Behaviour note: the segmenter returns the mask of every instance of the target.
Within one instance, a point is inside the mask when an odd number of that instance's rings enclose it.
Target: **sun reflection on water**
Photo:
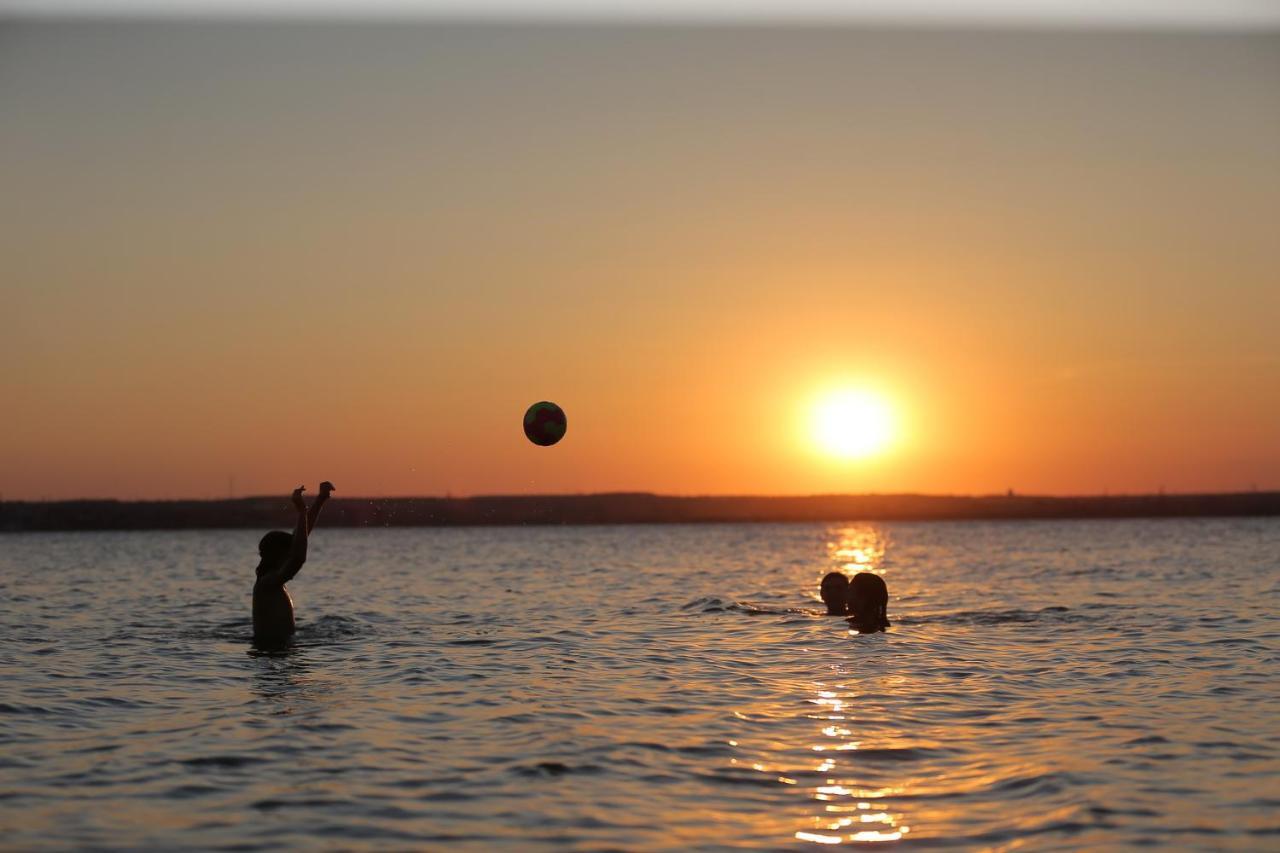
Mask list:
[[[853,844],[870,844],[898,841],[910,832],[910,827],[901,823],[902,815],[885,807],[886,803],[878,802],[888,796],[901,793],[903,789],[897,787],[863,788],[852,778],[842,778],[841,763],[845,764],[845,776],[850,775],[864,740],[850,739],[857,728],[844,711],[855,695],[845,684],[814,684],[814,697],[808,701],[821,707],[826,712],[808,715],[823,724],[818,731],[821,738],[809,747],[812,752],[826,753],[814,768],[815,773],[831,774],[804,789],[811,803],[820,807],[804,819],[804,826],[793,833],[796,840],[826,845]]]
[[[759,755],[729,761],[737,770],[762,775],[786,791],[796,808],[776,817],[771,829],[799,842],[831,846],[893,843],[904,838],[913,830],[904,822],[905,814],[893,808],[897,799],[922,781],[900,775],[901,765],[884,765],[883,752],[898,750],[903,742],[902,733],[885,728],[885,718],[874,709],[884,704],[866,690],[903,689],[905,680],[901,675],[884,675],[872,686],[837,663],[833,680],[818,683],[807,679],[793,683],[808,710],[800,715],[812,723],[811,736],[773,744],[772,756],[808,754],[808,759],[774,761]],[[863,571],[885,574],[889,534],[871,525],[844,525],[827,528],[826,541],[827,559],[822,572],[834,570],[850,575]],[[732,711],[735,717],[747,723],[771,718],[771,713],[747,713],[745,709]]]
[[[832,531],[832,539],[827,546],[831,560],[836,564],[839,570],[846,572],[872,571],[883,574],[886,550],[889,544],[887,534],[878,528],[868,525],[860,525],[837,528]]]

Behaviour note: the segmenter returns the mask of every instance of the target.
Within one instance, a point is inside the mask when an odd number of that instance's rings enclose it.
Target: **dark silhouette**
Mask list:
[[[288,643],[296,629],[292,602],[285,586],[300,570],[306,559],[309,534],[334,488],[332,484],[326,481],[319,486],[319,493],[309,510],[302,497],[303,485],[292,492],[292,503],[297,512],[297,521],[293,535],[282,531],[270,531],[259,542],[260,561],[257,567],[253,595],[254,645],[260,648],[280,647]]]
[[[847,595],[847,609],[850,624],[861,633],[872,633],[886,629],[891,626],[887,616],[887,587],[881,576],[868,572],[858,572],[848,584]]]
[[[847,577],[843,573],[837,572],[829,572],[822,580],[820,586],[820,595],[827,608],[827,615],[845,615],[847,611],[848,588],[849,584]]]
[[[890,625],[887,615],[888,588],[881,576],[868,572],[859,572],[850,580],[842,572],[830,572],[821,580],[820,595],[827,607],[827,615],[839,615],[848,616],[850,625],[862,633],[872,633],[887,629]]]
[[[523,426],[526,437],[533,443],[544,447],[554,445],[564,437],[567,427],[567,420],[564,411],[557,404],[547,401],[541,401],[531,405],[524,415]]]

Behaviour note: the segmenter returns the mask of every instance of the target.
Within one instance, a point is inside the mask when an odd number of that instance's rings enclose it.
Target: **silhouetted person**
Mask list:
[[[300,486],[292,492],[292,502],[299,515],[293,535],[282,531],[270,531],[259,542],[260,563],[257,567],[253,595],[254,645],[261,647],[278,647],[286,644],[296,630],[292,602],[284,585],[298,573],[306,559],[309,532],[314,526],[322,507],[334,489],[330,482],[326,481],[319,486],[319,493],[309,511],[302,497],[304,487]]]
[[[849,582],[847,592],[847,609],[850,623],[861,633],[871,633],[887,629],[890,625],[887,615],[888,588],[881,576],[868,572],[859,572]]]
[[[827,615],[845,615],[847,611],[848,588],[849,584],[847,577],[841,572],[829,572],[822,580],[820,586],[820,595],[827,608]]]

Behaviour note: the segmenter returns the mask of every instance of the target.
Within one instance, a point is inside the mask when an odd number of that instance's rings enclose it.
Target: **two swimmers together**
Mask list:
[[[839,615],[848,617],[850,624],[861,633],[873,633],[887,629],[890,625],[887,615],[888,594],[886,584],[880,576],[867,572],[859,572],[851,579],[840,572],[830,572],[821,580],[820,595],[827,608],[827,615]]]

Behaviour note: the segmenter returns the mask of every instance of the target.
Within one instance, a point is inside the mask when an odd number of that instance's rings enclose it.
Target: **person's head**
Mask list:
[[[828,614],[842,614],[846,612],[846,607],[848,580],[844,574],[839,572],[830,572],[822,580],[820,586],[820,595],[828,610]]]
[[[880,576],[867,572],[860,572],[849,582],[847,592],[847,610],[855,627],[861,632],[868,633],[883,630],[890,624],[887,618],[887,586]]]
[[[283,531],[270,531],[261,538],[259,545],[260,562],[256,572],[259,576],[284,562],[292,547],[293,535]]]

